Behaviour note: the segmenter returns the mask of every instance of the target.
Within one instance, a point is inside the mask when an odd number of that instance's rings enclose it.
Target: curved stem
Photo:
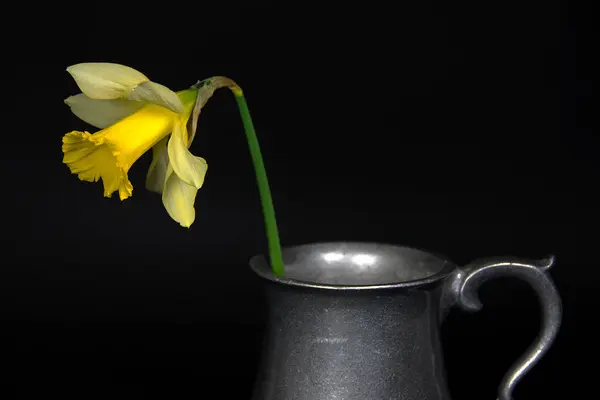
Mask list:
[[[197,82],[193,87],[199,89],[195,107],[193,112],[190,144],[196,131],[197,120],[201,109],[217,89],[226,87],[231,90],[237,102],[247,139],[251,156],[255,171],[264,217],[269,250],[269,255],[271,267],[275,275],[282,276],[284,273],[284,266],[278,231],[271,194],[259,144],[247,104],[241,88],[231,79],[223,76],[217,76]]]
[[[230,88],[234,94],[238,106],[245,130],[250,151],[255,170],[263,211],[269,248],[269,253],[272,270],[277,275],[282,276],[284,273],[284,266],[275,214],[267,176],[262,157],[259,144],[254,127],[246,101],[242,91],[238,88]]]

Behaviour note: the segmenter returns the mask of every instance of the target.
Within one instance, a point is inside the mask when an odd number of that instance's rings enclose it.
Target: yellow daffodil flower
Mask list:
[[[133,187],[128,178],[128,170],[147,151],[152,149],[153,158],[146,179],[146,187],[150,190],[162,194],[162,201],[169,215],[183,227],[190,227],[195,218],[194,202],[198,190],[202,187],[207,169],[207,163],[203,158],[194,156],[189,150],[195,133],[196,121],[192,121],[188,131],[188,124],[193,111],[196,118],[206,99],[199,97],[199,89],[195,87],[175,93],[164,86],[149,80],[146,76],[134,69],[123,65],[110,63],[81,63],[67,68],[82,92],[64,100],[78,118],[102,130],[92,134],[85,131],[73,131],[64,135],[62,149],[64,156],[63,161],[81,181],[96,182],[101,178],[104,186],[104,196],[109,197],[118,190],[121,201],[132,195]]]

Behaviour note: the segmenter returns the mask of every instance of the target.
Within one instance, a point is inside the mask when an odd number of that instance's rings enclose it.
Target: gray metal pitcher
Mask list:
[[[489,259],[476,261],[464,267],[459,267],[441,257],[413,248],[373,243],[320,243],[284,249],[285,277],[274,276],[264,256],[253,257],[250,263],[253,270],[265,280],[268,302],[269,314],[264,351],[253,400],[449,400],[438,328],[452,306],[457,305],[471,312],[481,308],[477,293],[483,281],[500,276],[514,276],[529,282],[539,297],[542,308],[542,325],[540,334],[533,344],[508,372],[500,385],[498,400],[509,400],[516,384],[544,354],[552,344],[561,323],[561,301],[548,271],[554,261],[553,257],[538,261],[527,261],[514,258]]]

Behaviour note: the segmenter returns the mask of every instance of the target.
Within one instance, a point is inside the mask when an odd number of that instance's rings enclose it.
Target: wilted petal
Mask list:
[[[78,117],[89,124],[98,128],[103,129],[136,112],[144,105],[139,102],[119,99],[109,100],[103,100],[91,99],[82,93],[77,95],[68,97],[64,102],[70,106],[72,112]]]
[[[193,109],[189,133],[189,137],[187,143],[189,147],[193,141],[196,133],[197,127],[197,122],[202,109],[203,108],[219,86],[211,84],[206,84],[199,87],[196,101]],[[202,84],[199,81],[198,84]]]
[[[176,93],[164,86],[154,82],[149,81],[142,83],[138,86],[128,95],[127,99],[144,102],[149,102],[166,108],[177,113],[181,113],[183,110],[183,105]]]
[[[216,76],[198,82],[194,85],[192,87],[198,88],[198,92],[191,120],[189,132],[188,147],[190,146],[194,138],[196,131],[198,118],[202,109],[217,89],[228,87],[236,92],[242,90],[231,79],[221,76]]]
[[[170,165],[168,166],[162,198],[163,204],[171,218],[184,227],[190,227],[193,223],[195,219],[195,211],[194,206],[197,190],[194,186],[189,185],[180,179],[174,172]]]
[[[140,72],[130,67],[119,64],[111,63],[81,63],[67,67],[67,70],[73,77],[79,87],[85,95],[92,99],[114,99],[126,97],[134,88],[143,83],[150,80]]]
[[[181,120],[175,123],[171,137],[168,144],[168,149],[169,161],[174,171],[178,176],[182,180],[186,183],[193,186],[197,189],[202,187],[207,169],[207,163],[203,158],[194,156],[188,149],[185,143],[187,143],[187,131],[186,124]]]
[[[158,193],[162,193],[164,187],[166,175],[169,163],[167,147],[168,137],[166,137],[152,147],[152,160],[146,178],[146,188],[151,191]]]

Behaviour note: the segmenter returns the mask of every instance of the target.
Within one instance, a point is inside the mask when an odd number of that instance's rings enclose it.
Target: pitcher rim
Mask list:
[[[307,288],[331,290],[344,290],[349,291],[411,288],[428,285],[444,279],[457,269],[457,265],[441,254],[417,247],[380,242],[352,241],[327,241],[325,242],[315,242],[283,247],[282,251],[315,245],[340,244],[371,245],[381,245],[418,251],[434,257],[438,258],[443,264],[439,271],[423,278],[398,282],[394,282],[378,284],[356,285],[340,285],[307,281],[275,275],[269,265],[264,254],[258,254],[250,258],[249,263],[250,267],[259,277],[275,283],[291,286]]]

